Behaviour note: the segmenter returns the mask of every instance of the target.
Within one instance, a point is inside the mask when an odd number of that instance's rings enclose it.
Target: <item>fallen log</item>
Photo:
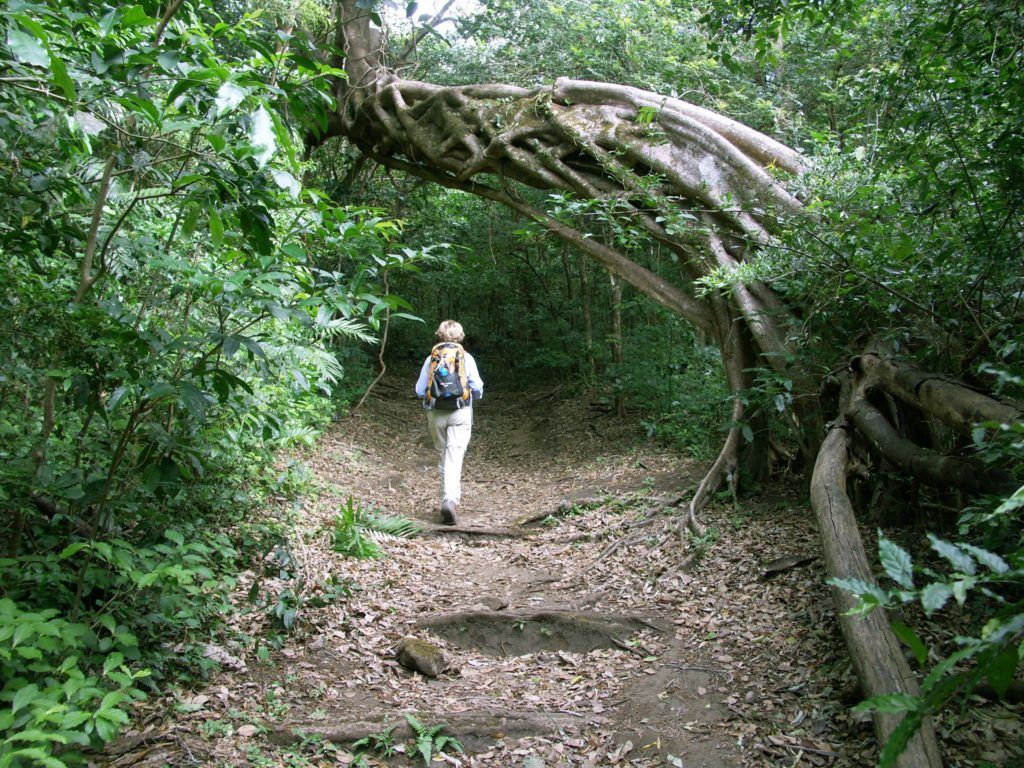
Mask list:
[[[849,463],[849,436],[844,428],[833,428],[822,445],[813,470],[810,494],[821,537],[828,576],[839,579],[857,579],[869,583],[874,581],[851,503],[846,493],[846,481]],[[858,678],[866,696],[901,693],[917,697],[920,693],[919,686],[904,657],[884,610],[877,609],[865,615],[846,615],[858,602],[848,591],[833,586],[832,591],[838,620]],[[941,768],[942,760],[932,722],[927,717],[896,762],[897,768]],[[884,745],[902,720],[902,715],[877,712],[872,716],[878,744]]]

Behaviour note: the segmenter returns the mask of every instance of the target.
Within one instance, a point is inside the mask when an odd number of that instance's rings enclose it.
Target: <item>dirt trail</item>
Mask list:
[[[649,513],[694,485],[701,468],[644,440],[637,427],[579,402],[491,389],[476,410],[473,438],[465,463],[460,528],[508,529],[523,517],[549,512],[557,516],[504,537],[438,530],[438,470],[410,377],[388,379],[356,416],[334,425],[306,459],[320,494],[301,511],[304,538],[293,553],[308,584],[333,580],[354,585],[352,594],[322,609],[304,611],[302,629],[263,663],[250,661],[245,671],[224,671],[175,723],[179,758],[186,752],[203,765],[348,765],[352,759],[346,742],[396,726],[394,740],[411,753],[407,713],[464,743],[466,754],[448,753],[448,764],[471,766],[683,766],[687,768],[779,765],[865,765],[870,763],[871,729],[847,716],[835,692],[851,682],[818,560],[759,581],[764,561],[818,551],[806,507],[789,496],[710,511],[704,520],[722,534],[690,574],[679,569],[683,554],[670,515]],[[331,552],[330,521],[351,496],[386,513],[416,518],[429,529],[416,538],[384,540],[385,559],[357,561]],[[444,650],[451,667],[435,680],[407,670],[394,661],[394,646],[406,634],[432,641]],[[330,739],[339,749],[311,746],[281,752],[296,730]],[[604,498],[600,507],[556,515],[563,501]],[[402,755],[386,759],[370,754],[368,765],[413,765]]]

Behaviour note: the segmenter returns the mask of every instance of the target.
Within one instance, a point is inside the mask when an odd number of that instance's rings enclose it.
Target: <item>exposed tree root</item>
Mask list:
[[[1003,423],[1018,420],[1022,412],[1013,404],[994,400],[946,377],[927,374],[902,363],[868,353],[850,361],[854,379],[842,388],[837,425],[828,435],[815,463],[811,485],[811,501],[819,523],[827,571],[831,577],[874,582],[856,522],[853,506],[846,492],[846,479],[853,469],[850,458],[851,441],[855,435],[864,438],[876,455],[925,484],[973,491],[1006,485],[1007,478],[966,459],[945,455],[918,445],[895,427],[890,417],[872,402],[886,403],[884,410],[897,413],[892,397],[935,418],[965,435],[980,421]],[[833,591],[839,622],[865,696],[895,693],[919,696],[917,681],[908,667],[884,611],[878,608],[861,618],[845,615],[858,601],[849,593],[836,587]],[[942,764],[932,724],[926,719],[903,754],[899,757],[896,765],[933,768]],[[884,744],[903,717],[876,712],[874,723],[879,742]]]
[[[601,497],[591,497],[561,501],[553,511],[543,511],[519,518],[512,523],[517,526],[527,526],[553,517],[564,516],[570,514],[582,507],[591,508],[597,508],[609,502],[609,497],[603,496]]]
[[[430,525],[424,528],[424,532],[432,535],[463,534],[477,536],[487,536],[511,538],[521,538],[529,534],[525,531],[514,527],[488,527],[457,525],[442,525]]]
[[[846,493],[849,436],[844,429],[836,428],[829,433],[823,445],[814,468],[811,486],[811,500],[819,525],[827,570],[830,577],[844,579],[858,579],[872,584],[873,577],[860,535],[852,506]],[[916,679],[907,665],[898,641],[892,632],[884,610],[877,609],[864,616],[846,615],[858,602],[849,592],[834,587],[832,591],[840,626],[862,689],[869,696],[900,693],[916,697],[920,692]],[[941,768],[942,760],[931,721],[926,719],[895,764],[901,768]],[[902,715],[876,713],[873,720],[879,744],[884,744],[902,720]]]
[[[503,737],[512,740],[527,736],[551,733],[569,725],[578,724],[580,715],[560,712],[541,712],[474,708],[474,711],[437,713],[429,712],[412,713],[419,721],[428,726],[445,724],[444,733],[459,739],[468,751],[481,751]],[[359,720],[348,722],[336,722],[327,726],[323,721],[295,722],[282,727],[279,723],[267,723],[267,736],[272,743],[283,746],[296,743],[311,736],[318,736],[335,744],[350,745],[363,738],[393,728],[392,735],[396,741],[414,740],[416,736],[403,715],[390,710],[362,715]]]

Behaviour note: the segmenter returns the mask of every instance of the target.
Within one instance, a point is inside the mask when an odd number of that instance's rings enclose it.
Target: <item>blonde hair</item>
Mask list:
[[[439,326],[436,332],[436,336],[443,342],[453,342],[458,343],[463,341],[465,337],[464,331],[461,324],[452,320],[445,320]]]

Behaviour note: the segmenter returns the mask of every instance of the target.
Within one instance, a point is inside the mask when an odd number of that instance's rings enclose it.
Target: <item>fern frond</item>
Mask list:
[[[339,382],[344,376],[343,368],[335,355],[322,347],[314,346],[294,346],[291,351],[295,358],[313,369],[319,379],[327,381],[333,384]]]
[[[378,339],[369,331],[369,327],[363,322],[344,318],[338,318],[319,325],[320,330],[325,338],[335,338],[339,336],[372,344]]]
[[[452,736],[442,735],[437,735],[434,739],[434,747],[436,752],[441,752],[450,747],[453,750],[460,753],[464,753],[464,747],[458,739]]]
[[[422,531],[422,527],[412,520],[404,517],[371,512],[367,512],[362,522],[363,526],[367,529],[402,538],[409,538],[413,537]]]

